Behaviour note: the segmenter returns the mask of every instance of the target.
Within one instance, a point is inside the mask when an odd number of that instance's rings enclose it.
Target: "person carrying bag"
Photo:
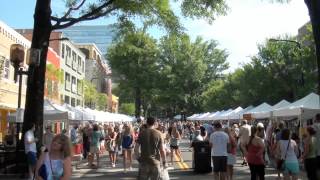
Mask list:
[[[277,162],[277,169],[280,170],[284,170],[284,163],[286,158],[290,143],[290,140],[289,140],[286,150],[284,158],[281,157]]]

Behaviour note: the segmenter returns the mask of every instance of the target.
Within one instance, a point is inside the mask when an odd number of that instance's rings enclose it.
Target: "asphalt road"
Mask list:
[[[109,159],[105,154],[101,162],[101,166],[97,169],[89,169],[86,163],[80,164],[75,170],[74,168],[72,179],[94,179],[127,180],[136,179],[138,170],[138,165],[137,161],[134,161],[133,167],[132,171],[124,172],[122,167],[122,157],[118,157],[118,162],[115,168],[110,167]],[[189,144],[187,140],[183,140],[181,144],[180,143],[183,158],[184,160],[182,163],[177,161],[177,158],[175,158],[174,163],[169,166],[169,173],[170,179],[193,180],[197,179],[206,180],[213,179],[213,173],[203,174],[197,174],[193,172],[192,165],[192,149],[189,148]],[[250,179],[250,174],[248,166],[242,166],[241,161],[238,157],[237,163],[234,167],[234,180],[246,180]],[[266,167],[266,174],[265,176],[266,180],[273,180],[277,179],[277,173],[274,168],[270,167]],[[303,172],[300,179],[306,179]],[[166,161],[170,161],[169,157]]]
[[[100,160],[100,167],[97,169],[93,169],[89,168],[86,161],[84,160],[76,166],[73,167],[72,179],[74,180],[78,179],[85,180],[99,179],[118,180],[130,180],[137,179],[138,169],[138,162],[134,159],[133,168],[131,171],[124,172],[122,164],[122,158],[120,155],[117,162],[116,167],[111,167],[109,159],[107,153],[104,153]],[[178,162],[176,158],[173,164],[168,167],[169,175],[171,180],[193,180],[197,179],[206,180],[213,180],[213,173],[203,174],[197,174],[193,172],[192,165],[192,149],[189,148],[189,144],[187,140],[183,140],[180,145],[184,162]],[[234,167],[234,180],[246,180],[250,179],[250,174],[248,166],[242,166],[241,161],[238,156],[237,162]],[[273,167],[266,167],[266,171],[265,180],[277,180],[277,174]],[[0,176],[0,179],[4,179],[9,180],[20,179],[13,176]],[[300,173],[303,175],[298,179],[307,179],[304,173]],[[170,161],[169,157],[166,161]]]

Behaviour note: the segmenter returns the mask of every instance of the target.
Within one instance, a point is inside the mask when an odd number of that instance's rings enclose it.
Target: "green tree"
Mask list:
[[[135,116],[135,104],[133,103],[122,103],[121,105],[120,103],[119,112],[121,113],[133,116],[134,114]]]
[[[147,94],[147,91],[154,87],[154,82],[157,75],[156,73],[158,68],[156,64],[156,60],[159,53],[157,46],[156,41],[148,35],[141,31],[134,31],[132,32],[130,31],[125,34],[118,40],[116,44],[109,48],[108,53],[108,57],[111,68],[115,71],[120,75],[120,85],[127,88],[132,92],[134,92],[135,102],[136,117],[140,117],[143,96]]]
[[[29,66],[29,72],[32,72],[33,76],[28,76],[28,81],[23,128],[23,135],[33,124],[37,124],[37,128],[40,140],[42,138],[43,120],[43,102],[45,78],[46,60],[51,31],[69,27],[79,22],[93,20],[102,17],[116,17],[120,18],[127,17],[139,17],[151,19],[154,22],[170,31],[174,32],[181,31],[181,27],[178,19],[172,10],[170,6],[169,0],[145,0],[141,1],[113,0],[101,0],[97,1],[81,0],[67,0],[67,8],[66,13],[59,17],[55,16],[52,16],[51,4],[51,0],[37,0],[34,15],[34,25],[32,43],[30,47],[41,50],[39,68],[34,65]],[[206,18],[210,20],[214,19],[215,15],[224,14],[226,5],[224,0],[214,1],[216,0],[199,0],[195,3],[191,0],[181,0],[181,6],[182,14],[187,17],[200,18]]]
[[[309,14],[312,28],[313,36],[315,44],[315,47],[316,63],[317,61],[316,66],[318,70],[317,73],[317,91],[319,95],[320,93],[320,50],[320,1],[316,0],[304,0],[305,3],[308,9]],[[282,3],[284,2],[288,2],[291,0],[275,0]]]
[[[298,99],[315,90],[316,79],[314,78],[315,66],[314,54],[312,48],[306,47],[298,48],[295,44],[283,42],[272,42],[267,40],[265,43],[258,45],[258,54],[252,57],[251,61],[227,76],[223,81],[219,81],[212,83],[206,91],[202,94],[204,101],[203,105],[205,110],[210,111],[225,109],[230,107],[234,108],[240,105],[240,106],[245,107],[249,105],[258,105],[264,102],[274,104],[283,99],[291,101]],[[295,37],[285,36],[281,36],[276,39],[295,40]]]
[[[93,108],[93,106],[94,106],[98,96],[98,93],[96,89],[95,85],[88,81],[84,80],[83,82],[84,90],[84,102],[85,100],[84,104],[89,107]]]
[[[201,95],[211,81],[218,77],[221,72],[229,67],[226,61],[227,55],[225,51],[218,49],[215,41],[204,41],[200,38],[197,38],[193,43],[187,35],[184,35],[179,37],[171,36],[162,38],[160,44],[161,55],[160,58],[160,68],[161,78],[158,79],[159,91],[159,95],[156,100],[164,107],[166,107],[168,116],[173,118],[173,115],[181,112],[182,111],[190,113],[200,111],[202,102]]]
[[[108,104],[107,99],[108,98],[107,94],[103,93],[97,93],[96,100],[95,100],[97,107],[98,110],[106,111],[107,107],[107,102]]]

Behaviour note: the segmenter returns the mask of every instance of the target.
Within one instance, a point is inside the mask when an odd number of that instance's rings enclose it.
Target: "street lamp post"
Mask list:
[[[17,78],[19,78],[18,89],[18,105],[16,115],[17,113],[16,120],[17,125],[16,138],[16,161],[17,159],[16,166],[18,172],[18,164],[19,156],[18,156],[22,146],[21,137],[22,136],[21,129],[21,124],[23,121],[23,111],[21,108],[21,99],[22,83],[23,75],[29,75],[28,71],[24,71],[23,68],[23,64],[25,55],[25,51],[24,47],[20,44],[12,44],[10,48],[10,61],[12,65],[14,68],[14,81],[17,82]],[[26,63],[29,65],[39,65],[40,55],[39,50],[33,49],[29,49],[27,52],[27,58]]]

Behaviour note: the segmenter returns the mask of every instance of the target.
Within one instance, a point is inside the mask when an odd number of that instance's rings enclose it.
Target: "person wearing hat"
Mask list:
[[[229,143],[229,137],[227,133],[226,134],[222,128],[222,125],[220,121],[215,121],[214,124],[215,132],[210,135],[210,138],[209,143],[211,147],[211,154],[213,163],[214,171],[214,179],[227,179],[227,158],[228,156],[227,147]]]

